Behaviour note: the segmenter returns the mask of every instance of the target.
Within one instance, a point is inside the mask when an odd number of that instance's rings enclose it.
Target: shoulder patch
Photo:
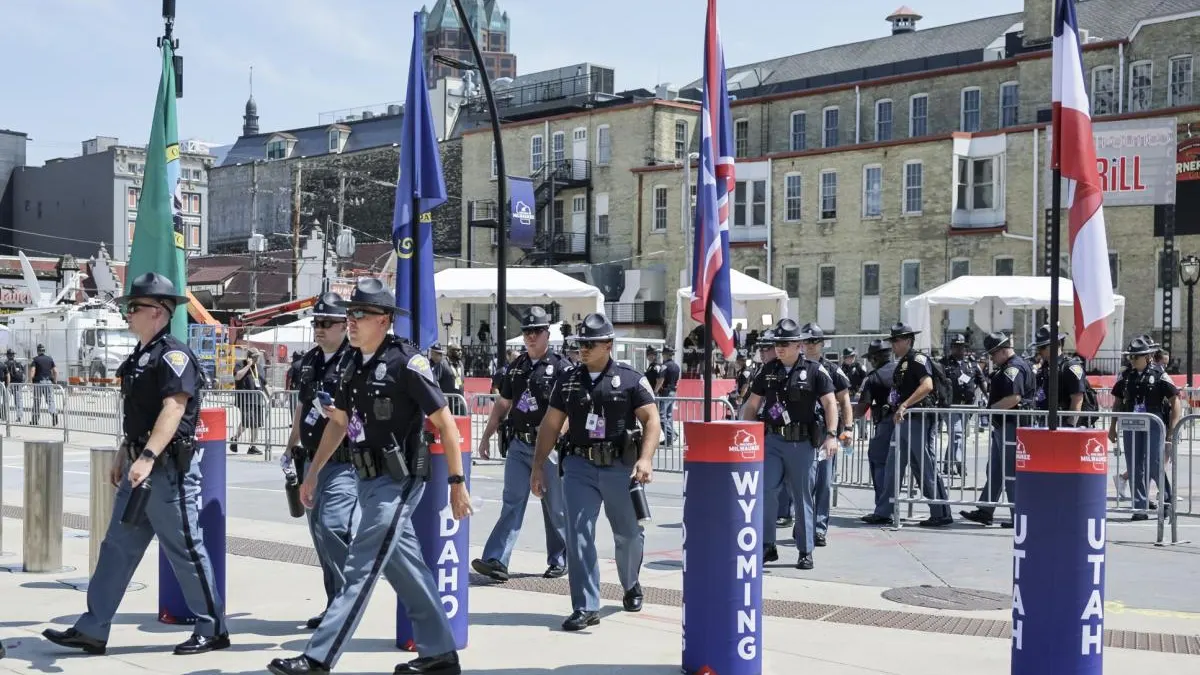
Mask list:
[[[1079,379],[1082,380],[1084,377],[1084,371],[1081,365],[1076,364],[1069,367],[1070,371]]]
[[[638,383],[645,391],[653,397],[654,396],[654,392],[647,378],[644,376],[640,378]]]
[[[923,354],[918,353],[912,358],[915,362],[923,366],[927,365],[927,357]]]
[[[1020,372],[1018,368],[1014,366],[1009,366],[1003,371],[1005,376],[1011,381],[1015,381]]]
[[[410,357],[407,363],[407,368],[419,374],[430,382],[436,385],[437,381],[432,371],[431,364],[425,356],[418,354]]]
[[[178,350],[171,350],[164,354],[163,359],[177,376],[182,376],[183,373],[189,362],[189,357],[185,352]]]

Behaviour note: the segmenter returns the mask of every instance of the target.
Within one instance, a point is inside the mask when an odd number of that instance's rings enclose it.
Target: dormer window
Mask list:
[[[347,127],[339,125],[328,128],[328,152],[333,153],[339,153],[343,151],[347,140],[350,134],[350,130]]]
[[[288,134],[277,134],[270,139],[267,144],[267,161],[274,160],[285,159],[289,157],[295,145],[296,141],[295,137]]]

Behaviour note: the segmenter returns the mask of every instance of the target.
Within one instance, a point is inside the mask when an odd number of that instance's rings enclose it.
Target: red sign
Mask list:
[[[1185,137],[1181,128],[1181,140],[1178,146],[1177,169],[1176,178],[1177,182],[1200,180],[1200,136],[1194,136],[1190,138]]]
[[[1102,430],[1065,428],[1052,431],[1047,429],[1021,428],[1017,430],[1016,467],[1018,472],[1069,474],[1106,474],[1108,457],[1107,432]]]
[[[200,411],[195,430],[196,440],[201,443],[211,441],[223,441],[227,440],[226,417],[226,410],[222,408],[205,408]]]
[[[733,463],[763,461],[765,453],[764,448],[764,429],[761,422],[739,421],[715,421],[710,423],[696,422],[685,422],[684,430],[687,441],[684,457],[685,462],[724,463]]]

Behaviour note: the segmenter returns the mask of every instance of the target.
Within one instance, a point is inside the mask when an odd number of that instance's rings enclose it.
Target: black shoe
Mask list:
[[[1002,521],[1000,524],[1001,529],[1014,529],[1014,522],[1010,520],[1008,521]]]
[[[174,650],[174,655],[195,655],[229,648],[231,644],[228,633],[225,633],[217,636],[209,636],[193,635],[186,641],[176,646]]]
[[[1149,515],[1146,513],[1134,513],[1131,517],[1131,521],[1145,521],[1149,519]]]
[[[567,574],[567,567],[560,565],[550,565],[543,574],[543,578],[550,579],[560,578]]]
[[[462,673],[457,652],[453,651],[441,655],[417,658],[407,663],[397,665],[394,671],[395,675],[412,675],[416,674],[433,675],[458,675]]]
[[[640,583],[635,583],[635,585],[626,591],[623,598],[623,607],[626,612],[640,612],[643,604],[643,592]]]
[[[860,518],[862,522],[873,525],[884,525],[892,523],[892,518],[871,513],[863,516]]]
[[[316,630],[320,626],[322,622],[324,617],[324,613],[320,614],[320,615],[313,617],[306,621],[305,628],[309,630]]]
[[[802,570],[809,570],[813,569],[814,565],[813,559],[811,554],[801,553],[795,568]]]
[[[765,544],[763,548],[763,559],[764,563],[775,562],[779,560],[777,548],[775,544]]]
[[[249,455],[263,455],[262,451],[255,446],[251,446],[246,453]]]
[[[269,672],[275,675],[302,675],[306,674],[325,675],[330,674],[330,669],[323,664],[303,655],[287,659],[275,659],[270,662],[267,668]]]
[[[953,519],[952,516],[937,517],[931,517],[918,523],[919,526],[929,528],[945,527],[953,523]]]
[[[42,634],[47,639],[57,645],[68,648],[81,650],[88,654],[95,655],[103,655],[106,651],[106,642],[95,639],[81,633],[74,628],[70,628],[64,631],[60,631],[53,629],[45,629]]]
[[[471,564],[472,568],[478,573],[499,582],[505,582],[509,580],[509,574],[507,568],[499,560],[491,559],[485,561],[481,559],[474,559]]]
[[[784,517],[776,519],[776,527],[792,527],[794,524],[794,519],[790,517]]]
[[[820,533],[814,533],[814,545],[817,547],[823,547],[827,546],[827,535]]]
[[[965,519],[985,526],[989,526],[993,524],[994,520],[993,514],[981,509],[976,509],[972,511],[960,511],[960,516]]]
[[[563,622],[562,626],[563,630],[571,632],[583,630],[585,628],[597,625],[600,621],[598,612],[592,612],[580,610],[576,610]]]
[[[235,441],[235,443],[230,443],[228,447],[231,453],[236,454],[238,453],[238,445]]]

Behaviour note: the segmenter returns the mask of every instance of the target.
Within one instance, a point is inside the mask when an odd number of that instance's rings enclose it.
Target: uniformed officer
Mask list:
[[[943,358],[943,365],[947,376],[952,383],[953,395],[952,405],[976,405],[978,391],[987,391],[987,382],[982,371],[975,362],[966,355],[967,341],[965,334],[957,333],[950,338],[950,353]],[[948,414],[949,443],[946,456],[943,460],[943,471],[948,475],[961,475],[964,456],[965,435],[968,417],[966,412]]]
[[[1152,356],[1160,348],[1146,336],[1139,336],[1130,342],[1126,351],[1131,366],[1114,385],[1112,392],[1115,400],[1114,409],[1119,412],[1152,413],[1160,418],[1168,431],[1174,429],[1182,413],[1178,389],[1161,366],[1152,363]],[[1132,514],[1132,520],[1139,521],[1149,519],[1145,511],[1150,507],[1148,495],[1150,481],[1158,481],[1165,447],[1169,451],[1169,441],[1164,440],[1161,429],[1156,424],[1138,424],[1134,421],[1124,422],[1123,439],[1118,434],[1118,420],[1114,417],[1110,425],[1109,438],[1114,443],[1122,439],[1132,474],[1133,508],[1139,512]],[[1169,509],[1174,500],[1170,482],[1166,480],[1164,485],[1159,485],[1164,509]]]
[[[995,410],[1032,409],[1036,394],[1036,380],[1030,364],[1012,349],[1009,335],[995,331],[984,338],[984,347],[996,368],[990,382],[988,408]],[[980,495],[980,502],[998,502],[1005,491],[1010,501],[1015,503],[1017,432],[1018,426],[1029,426],[1029,417],[1009,415],[993,415],[991,425],[990,453],[986,483]],[[987,526],[993,523],[995,507],[984,506],[971,511],[961,511],[960,515],[965,519]],[[1002,527],[1012,527],[1012,522],[1005,522]]]
[[[52,418],[52,425],[57,426],[58,418],[54,390],[54,385],[57,381],[57,368],[53,358],[45,353],[47,348],[42,344],[36,344],[37,355],[31,360],[28,370],[28,379],[34,386],[34,405],[32,415],[32,421],[35,426],[39,424],[42,403],[44,401]]]
[[[507,371],[509,366],[517,358],[517,352],[513,349],[506,349],[505,362],[497,366],[492,377],[490,394],[495,395],[499,394],[500,385]]]
[[[649,346],[646,350],[647,365],[645,371],[645,376],[654,391],[658,392],[658,386],[662,377],[662,366],[659,360],[659,352],[656,347]]]
[[[740,408],[742,402],[745,401],[749,393],[749,387],[753,374],[751,367],[749,366],[746,354],[739,352],[736,358],[735,379],[734,387],[727,396],[727,398],[733,411],[734,418],[738,418],[737,412]]]
[[[655,395],[658,399],[660,418],[663,434],[662,442],[669,446],[673,445],[676,435],[673,420],[676,393],[681,374],[679,365],[674,360],[675,349],[668,345],[663,348],[664,359],[660,371],[660,378],[655,389]]]
[[[930,357],[913,348],[914,338],[920,332],[901,322],[893,325],[888,338],[897,361],[893,382],[893,390],[889,398],[897,428],[898,453],[890,453],[885,471],[885,485],[889,494],[874,512],[863,517],[863,521],[872,524],[885,524],[891,522],[894,505],[891,495],[894,491],[896,471],[902,474],[909,466],[921,484],[922,492],[926,499],[948,500],[948,493],[940,475],[936,469],[933,445],[938,421],[930,415],[920,412],[921,408],[930,407],[934,398],[933,367]],[[925,527],[943,527],[954,522],[947,504],[930,504],[930,518],[918,523]],[[917,409],[916,413],[910,414],[910,409]]]
[[[866,380],[867,372],[862,363],[858,361],[856,349],[850,347],[845,347],[842,353],[842,360],[840,367],[842,371],[850,381],[850,387],[851,395],[854,396],[862,389],[862,383]]]
[[[814,485],[819,459],[818,448],[830,457],[838,451],[838,405],[834,391],[834,382],[827,369],[818,362],[803,358],[801,343],[810,337],[792,319],[781,319],[774,328],[777,359],[763,366],[751,386],[751,394],[743,410],[743,419],[753,419],[752,411],[763,410],[766,439],[764,513],[776,513],[779,491],[785,481],[791,485],[793,498],[797,501],[796,524],[793,533],[799,554],[796,568],[812,570],[815,541]],[[764,527],[763,561],[777,561],[776,528]],[[816,413],[819,405],[823,413],[823,418]]]
[[[1087,379],[1081,359],[1066,355],[1063,350],[1066,333],[1058,333],[1058,409],[1063,412],[1082,411],[1085,396]],[[1036,407],[1040,410],[1049,410],[1049,402],[1047,396],[1050,367],[1044,366],[1038,371],[1036,381]],[[1049,325],[1044,325],[1036,332],[1033,346],[1044,363],[1049,363],[1050,344],[1054,338]],[[1068,414],[1060,416],[1059,423],[1063,426],[1075,426],[1078,416]]]
[[[834,383],[835,397],[838,403],[839,415],[838,425],[841,429],[839,440],[844,448],[853,444],[853,409],[851,401],[851,382],[848,376],[842,371],[838,362],[823,356],[821,352],[825,339],[824,330],[816,323],[808,323],[800,330],[808,336],[803,342],[804,358],[823,364]],[[814,545],[818,547],[826,546],[832,495],[832,484],[836,470],[837,454],[831,454],[818,462],[814,482],[814,496],[815,518]],[[836,351],[832,355],[836,359]]]
[[[575,340],[566,340],[564,344],[564,349],[566,358],[572,365],[580,363],[581,352],[579,345]]]
[[[439,597],[433,574],[426,565],[411,520],[426,487],[430,461],[423,427],[427,415],[440,434],[449,477],[449,505],[454,518],[463,519],[472,512],[465,480],[456,425],[427,359],[409,341],[388,335],[396,309],[394,297],[377,278],[359,279],[347,304],[350,349],[333,406],[324,409],[329,418],[317,454],[301,488],[302,501],[312,508],[321,471],[347,435],[357,476],[362,520],[353,538],[345,568],[345,585],[333,600],[301,656],[273,660],[267,667],[274,674],[328,673],[337,662],[362,617],[369,595],[381,571],[395,590],[413,626],[419,658],[396,667],[397,674],[458,675],[461,671],[453,634]],[[443,490],[448,488],[437,484],[430,489]]]
[[[303,476],[316,454],[328,420],[318,398],[321,393],[334,396],[340,383],[342,358],[350,351],[346,335],[346,313],[341,296],[335,293],[324,293],[315,303],[312,316],[316,345],[300,358],[294,385],[299,393],[284,461],[294,460],[298,475]],[[357,480],[348,447],[344,441],[337,448],[318,476],[313,508],[308,511],[308,520],[315,549],[323,574],[327,607],[345,584],[344,568],[349,550],[358,503]],[[320,625],[323,614],[307,620],[306,627],[313,630]]]
[[[56,644],[94,654],[105,653],[114,615],[151,540],[157,535],[160,549],[170,561],[189,610],[197,617],[192,637],[174,648],[176,655],[193,655],[230,647],[223,602],[215,587],[213,571],[198,522],[201,472],[194,436],[199,412],[199,390],[204,380],[193,352],[168,332],[171,318],[178,304],[188,300],[178,294],[171,280],[152,272],[133,278],[128,295],[116,300],[123,306],[130,332],[138,338],[138,346],[117,371],[122,384],[125,458],[115,464],[110,479],[117,490],[111,519],[87,593],[87,611],[65,632],[47,628],[42,635]],[[144,514],[135,523],[123,523],[124,511],[134,489],[150,490]]]
[[[443,394],[464,396],[464,384],[461,376],[454,366],[446,357],[446,349],[439,343],[435,343],[429,347],[429,360],[436,379]],[[450,408],[453,414],[465,414],[465,411],[461,410],[461,402],[454,398]]]
[[[613,360],[611,353],[615,332],[611,322],[600,312],[585,316],[577,337],[582,352],[580,365],[559,374],[539,431],[530,482],[534,495],[543,496],[549,483],[543,468],[565,422],[569,422],[568,437],[561,463],[568,524],[568,574],[573,613],[561,624],[565,631],[577,631],[599,623],[600,583],[596,544],[596,523],[602,503],[615,539],[615,554],[618,577],[624,591],[623,610],[636,613],[642,609],[643,593],[639,580],[644,544],[644,531],[635,514],[629,492],[632,480],[644,484],[652,480],[654,455],[661,430],[653,392],[645,377],[631,367]],[[641,424],[641,439],[635,431],[635,422]]]
[[[750,379],[752,383],[764,366],[777,359],[777,355],[775,347],[774,333],[772,329],[765,329],[756,344],[759,356],[759,360]],[[790,527],[794,526],[793,509],[793,502],[790,485],[785,482],[779,492],[778,505],[776,512],[776,527]],[[765,423],[764,411],[760,404],[759,408],[751,412],[751,417],[741,419],[756,419]],[[749,401],[749,387],[744,400]],[[742,406],[743,412],[746,407],[745,401]],[[771,514],[766,511],[766,518]]]
[[[855,411],[855,419],[862,419],[869,410],[873,427],[872,434],[868,447],[868,465],[875,495],[875,505],[877,509],[888,496],[884,476],[887,460],[893,440],[895,425],[889,400],[896,364],[891,359],[891,348],[882,340],[874,340],[869,344],[865,355],[872,365],[872,369],[861,386]]]
[[[476,572],[501,582],[509,580],[508,562],[521,530],[529,497],[534,448],[539,426],[547,410],[553,385],[560,372],[570,367],[565,358],[548,350],[550,318],[542,307],[534,306],[523,317],[522,332],[527,351],[510,364],[505,377],[500,381],[500,392],[479,442],[478,453],[488,460],[491,437],[507,418],[502,430],[501,448],[507,447],[504,469],[503,504],[496,524],[484,547],[482,557],[471,562]],[[546,478],[546,494],[541,500],[546,541],[547,565],[543,578],[557,578],[566,574],[566,519],[562,485],[558,472],[559,457],[553,451],[545,463],[543,474]]]

